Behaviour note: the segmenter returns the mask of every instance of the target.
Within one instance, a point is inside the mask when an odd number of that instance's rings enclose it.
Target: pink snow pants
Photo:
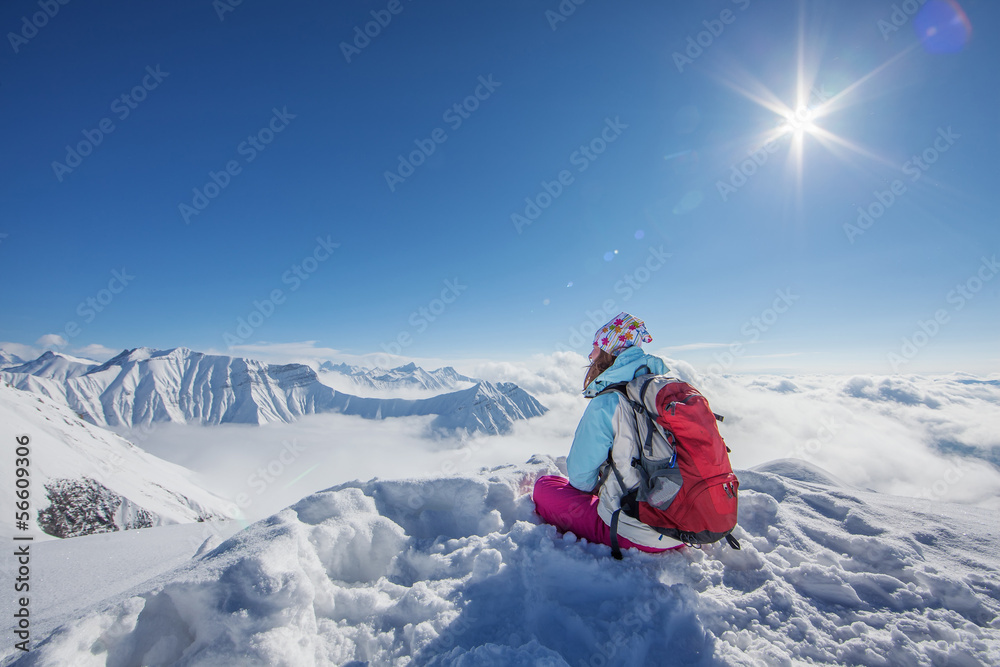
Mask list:
[[[592,543],[598,543],[610,546],[610,528],[597,513],[598,496],[578,490],[570,485],[568,479],[558,476],[547,475],[539,478],[535,483],[532,496],[536,506],[536,511],[544,521],[558,528],[560,532],[570,532]],[[635,544],[620,536],[618,539],[621,549],[632,548],[649,553],[659,553],[671,549],[659,549]]]

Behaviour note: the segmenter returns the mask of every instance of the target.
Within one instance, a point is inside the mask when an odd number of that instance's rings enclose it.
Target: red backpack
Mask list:
[[[609,386],[604,391],[617,391],[633,409],[638,440],[632,443],[631,464],[638,476],[638,483],[627,487],[610,451],[602,482],[610,472],[614,473],[622,491],[619,509],[612,515],[611,530],[612,551],[615,558],[621,559],[617,536],[618,515],[621,511],[667,536],[690,545],[713,543],[724,537],[733,549],[740,549],[740,544],[731,534],[737,523],[737,495],[739,483],[728,457],[729,450],[716,427],[724,418],[713,413],[703,395],[687,383],[668,376],[647,374],[626,382]]]

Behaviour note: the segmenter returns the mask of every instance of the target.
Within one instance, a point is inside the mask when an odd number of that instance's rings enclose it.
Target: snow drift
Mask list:
[[[526,464],[501,466],[472,475],[421,480],[350,482],[313,495],[249,527],[182,566],[99,605],[49,633],[28,655],[5,654],[19,665],[325,665],[329,664],[414,665],[561,665],[760,664],[973,665],[1000,664],[1000,577],[996,550],[1000,527],[994,514],[982,509],[886,496],[844,486],[814,466],[786,460],[741,472],[740,552],[720,544],[657,555],[628,552],[623,563],[612,560],[609,547],[584,543],[538,522],[528,493],[538,475],[557,472],[565,461],[536,456]]]

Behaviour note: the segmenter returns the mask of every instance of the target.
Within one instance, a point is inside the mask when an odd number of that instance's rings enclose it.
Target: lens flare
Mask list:
[[[914,18],[913,23],[915,32],[923,47],[927,52],[935,54],[962,52],[971,37],[972,27],[966,14],[955,0],[929,0]]]
[[[680,201],[673,207],[673,214],[680,215],[693,211],[704,201],[704,194],[699,190],[687,192]]]

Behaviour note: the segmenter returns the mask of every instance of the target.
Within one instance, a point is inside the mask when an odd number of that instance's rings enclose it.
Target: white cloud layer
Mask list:
[[[686,362],[666,359],[674,374],[698,387],[709,400],[714,411],[727,417],[720,428],[731,449],[734,468],[745,469],[780,458],[797,458],[818,465],[849,484],[891,494],[1000,507],[1000,379],[957,374],[935,377],[907,376],[738,376],[702,375]],[[245,512],[251,519],[268,515],[307,494],[345,481],[429,476],[476,470],[481,466],[525,462],[532,454],[567,455],[577,423],[587,404],[581,393],[585,359],[571,351],[533,357],[524,363],[481,362],[463,371],[493,381],[513,381],[538,397],[549,410],[545,416],[517,423],[511,435],[439,438],[428,436],[427,417],[371,421],[339,415],[315,415],[291,424],[205,427],[162,425],[136,443],[159,456],[197,470],[213,481],[212,489],[234,498],[245,493],[252,502]],[[274,479],[268,483],[259,471],[270,467]],[[292,458],[283,443],[297,442]]]

